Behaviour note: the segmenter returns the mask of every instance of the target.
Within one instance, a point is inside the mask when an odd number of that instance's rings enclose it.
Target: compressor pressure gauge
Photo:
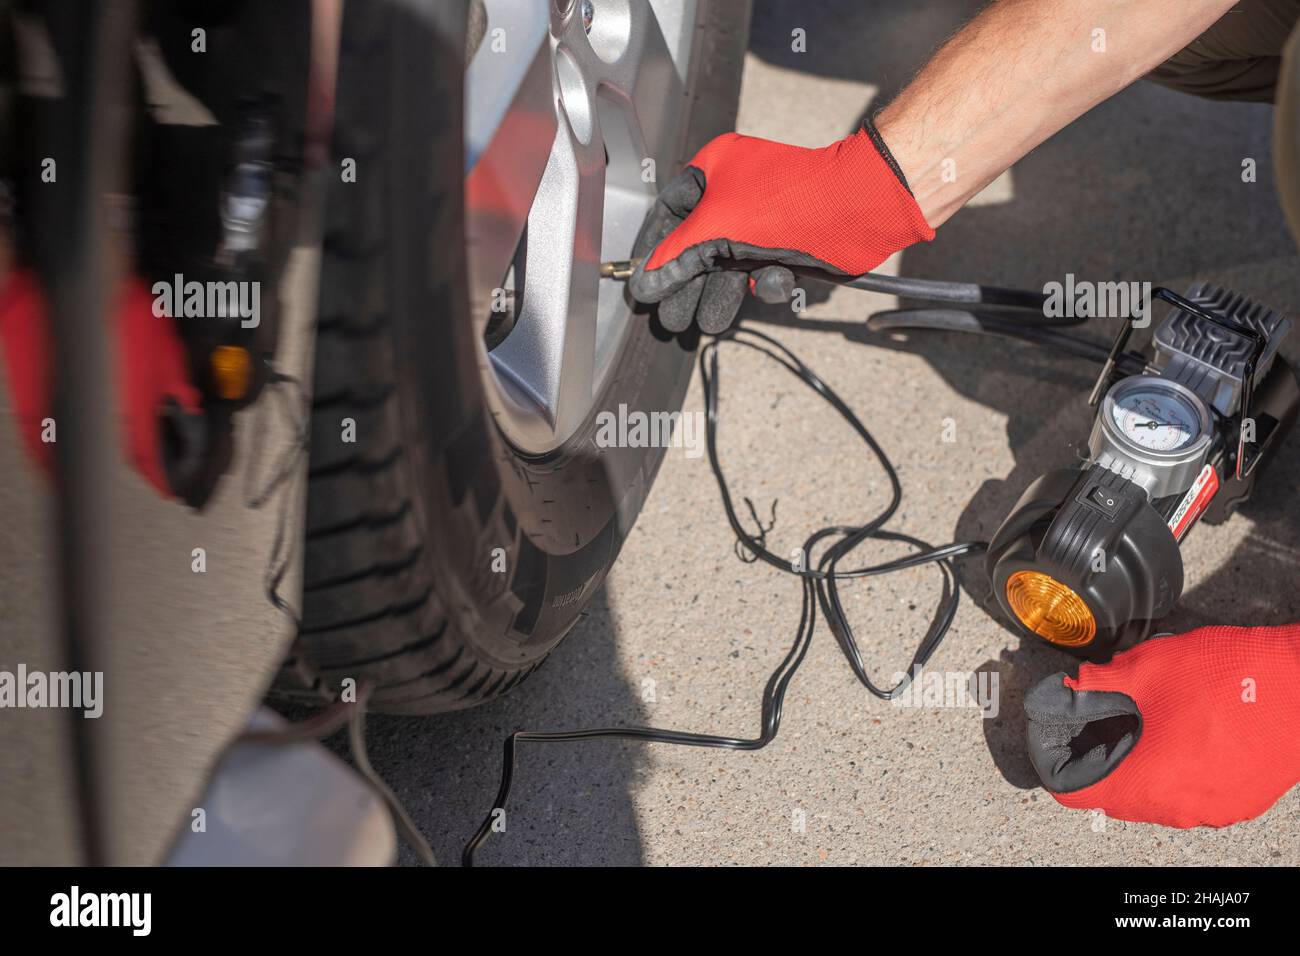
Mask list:
[[[1188,399],[1167,387],[1168,383],[1157,378],[1148,383],[1137,381],[1120,396],[1111,399],[1109,410],[1117,434],[1129,444],[1143,451],[1166,452],[1177,450],[1196,440],[1204,431],[1199,411]]]
[[[1211,412],[1203,399],[1181,383],[1160,376],[1136,375],[1120,380],[1107,392],[1096,420],[1089,444],[1093,459],[1099,465],[1117,473],[1144,488],[1150,498],[1156,499],[1184,491],[1193,483],[1207,459],[1213,437]]]
[[[1122,323],[1087,402],[1095,410],[1087,460],[1047,472],[1028,486],[989,544],[986,563],[993,594],[1013,627],[1077,656],[1104,661],[1118,648],[1142,639],[1176,605],[1183,588],[1182,542],[1188,530],[1203,518],[1217,524],[1252,493],[1261,463],[1270,457],[1300,412],[1300,382],[1277,348],[1292,324],[1288,318],[1231,290],[1198,283],[1184,296],[1155,288],[1151,296],[1172,305],[1143,352],[1125,352],[1133,323]]]

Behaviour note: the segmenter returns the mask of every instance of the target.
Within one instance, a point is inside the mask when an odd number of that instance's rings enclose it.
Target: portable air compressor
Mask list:
[[[1185,297],[1157,288],[1151,296],[1172,305],[1143,353],[1125,352],[1134,323],[1123,323],[1088,401],[1097,410],[1083,466],[1054,470],[1031,483],[994,536],[987,555],[988,577],[1003,610],[1017,628],[1081,657],[1099,661],[1150,634],[1151,623],[1169,613],[1181,596],[1184,578],[1180,545],[1199,518],[1218,525],[1251,495],[1261,464],[1272,455],[1295,420],[1300,393],[1293,368],[1277,353],[1291,320],[1228,290],[1202,283],[1193,286]]]

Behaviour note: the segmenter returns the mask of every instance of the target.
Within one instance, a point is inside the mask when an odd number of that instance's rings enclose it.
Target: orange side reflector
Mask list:
[[[226,400],[240,400],[247,394],[250,385],[252,372],[251,359],[247,350],[237,346],[223,345],[213,350],[210,356],[210,363],[214,381],[219,396]]]

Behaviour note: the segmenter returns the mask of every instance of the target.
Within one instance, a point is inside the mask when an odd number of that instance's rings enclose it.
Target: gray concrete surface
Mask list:
[[[596,742],[522,749],[507,826],[480,854],[483,864],[1294,864],[1300,861],[1300,793],[1292,791],[1261,819],[1224,830],[1179,831],[1094,818],[1059,806],[1038,787],[1023,750],[1022,694],[1032,682],[1072,662],[1044,645],[1023,645],[974,601],[965,600],[947,642],[932,662],[941,671],[996,671],[1002,691],[998,718],[984,721],[976,711],[895,708],[870,696],[856,682],[824,627],[790,690],[781,736],[758,754]],[[561,729],[627,723],[746,735],[757,733],[760,688],[794,636],[799,585],[769,568],[737,561],[706,460],[672,451],[606,588],[546,667],[505,699],[477,711],[430,719],[374,718],[370,755],[448,863],[494,800],[503,735],[517,729]],[[1196,277],[1218,280],[1291,312],[1300,308],[1300,263],[1275,201],[1270,164],[1270,108],[1201,102],[1141,83],[1103,105],[1022,161],[925,248],[909,250],[889,266],[911,276],[959,278],[1033,287],[1071,272],[1094,279],[1150,279],[1180,289]],[[796,317],[784,308],[750,307],[747,320],[778,335],[858,409],[898,466],[907,495],[892,527],[934,542],[988,537],[1030,478],[1068,459],[1091,421],[1085,400],[1095,367],[1015,344],[938,333],[887,339],[864,331],[862,319],[891,300],[838,290]],[[740,131],[817,146],[843,136],[914,71],[929,52],[978,2],[793,2],[758,3],[739,119]],[[871,516],[885,498],[882,474],[840,421],[784,371],[736,349],[725,354],[721,448],[736,495],[751,495],[762,512],[779,498],[774,544],[788,552],[815,526]],[[1276,624],[1299,620],[1300,439],[1293,437],[1252,505],[1225,527],[1199,527],[1186,543],[1187,592],[1170,630],[1207,623]],[[905,665],[935,602],[939,574],[930,568],[847,586],[847,603],[869,668],[884,679]],[[790,52],[790,32],[807,31],[807,53]],[[1258,161],[1258,182],[1241,182],[1244,158]],[[689,410],[702,407],[698,379],[686,400]],[[942,442],[943,420],[951,418],[957,440]],[[1300,359],[1300,334],[1285,349]]]

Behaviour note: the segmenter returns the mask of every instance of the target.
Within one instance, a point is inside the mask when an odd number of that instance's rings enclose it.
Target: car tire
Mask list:
[[[464,234],[462,113],[466,8],[446,1],[346,3],[342,31],[334,137],[334,162],[355,161],[355,182],[334,181],[327,196],[311,418],[302,615],[299,633],[274,686],[281,696],[334,699],[348,678],[371,687],[370,708],[393,713],[435,713],[467,708],[505,693],[528,677],[573,626],[610,569],[645,499],[664,453],[664,448],[598,448],[592,439],[600,409],[678,410],[688,383],[695,339],[665,333],[653,318],[639,315],[591,416],[562,447],[539,459],[523,455],[502,438],[486,401],[469,311]],[[686,108],[679,133],[681,161],[733,124],[750,11],[747,0],[700,0]]]

